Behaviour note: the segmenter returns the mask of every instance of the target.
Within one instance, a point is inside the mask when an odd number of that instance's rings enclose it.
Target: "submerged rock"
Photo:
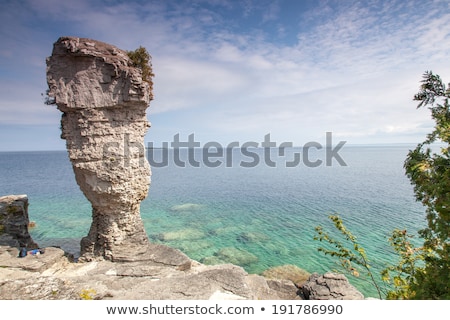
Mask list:
[[[244,232],[240,234],[236,237],[236,239],[237,241],[244,244],[249,243],[261,242],[269,240],[270,238],[266,235],[262,233],[256,232]]]
[[[286,256],[290,255],[290,252],[288,248],[281,243],[279,242],[275,242],[271,241],[271,242],[264,243],[264,247],[271,255],[280,256]]]
[[[216,256],[209,256],[201,259],[200,262],[206,265],[218,265],[226,263],[226,262],[222,260]]]
[[[89,234],[81,241],[81,251],[82,259],[91,259],[97,256],[112,260],[118,256],[140,256],[147,250],[148,240],[140,215],[140,203],[147,195],[150,183],[151,168],[145,158],[144,136],[150,125],[146,118],[146,111],[152,98],[152,84],[143,80],[141,71],[134,67],[126,52],[116,47],[96,40],[73,37],[61,37],[54,45],[52,55],[47,60],[47,80],[49,88],[49,95],[62,113],[61,125],[62,131],[61,137],[66,140],[66,145],[77,183],[84,194],[92,204],[92,222]]]
[[[184,203],[186,204],[175,205],[170,208],[171,211],[182,212],[196,211],[202,209],[204,206],[200,204],[190,203]]]
[[[300,286],[306,282],[309,278],[311,274],[295,265],[281,265],[283,266],[278,266],[270,268],[266,270],[262,273],[262,277],[263,276],[270,279],[280,279],[289,280],[298,286]]]
[[[221,249],[217,252],[215,254],[219,261],[223,261],[227,263],[231,263],[240,266],[245,266],[254,263],[258,261],[257,257],[251,253],[247,251],[233,247],[226,247]]]
[[[187,228],[187,229],[178,230],[178,231],[165,232],[158,235],[157,234],[157,238],[161,241],[165,241],[186,240],[196,240],[200,239],[205,238],[205,233],[199,230],[191,228]]]
[[[225,226],[227,227],[223,227],[213,230],[213,231],[215,235],[224,235],[232,233],[237,233],[242,230],[240,227],[236,226]]]
[[[188,256],[190,252],[191,253],[203,251],[209,248],[213,248],[214,244],[210,242],[207,240],[195,240],[193,241],[185,241],[181,242],[178,246],[178,248],[184,252],[188,253]]]

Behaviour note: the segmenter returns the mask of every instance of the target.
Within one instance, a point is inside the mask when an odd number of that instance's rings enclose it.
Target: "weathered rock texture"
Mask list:
[[[93,220],[88,236],[81,241],[81,250],[82,258],[88,260],[100,256],[110,260],[136,260],[148,252],[148,239],[140,215],[140,203],[147,195],[150,183],[151,168],[145,158],[144,135],[150,125],[146,118],[146,110],[152,97],[151,84],[142,80],[141,71],[133,66],[126,52],[108,44],[90,39],[71,37],[61,37],[54,45],[52,55],[47,60],[47,80],[49,88],[49,96],[63,114],[61,122],[62,133],[75,174],[76,180],[82,191],[91,203],[93,208]]]
[[[62,299],[147,300],[223,300],[264,299],[268,300],[281,299],[301,299],[297,293],[298,289],[290,280],[267,280],[261,276],[248,274],[240,267],[229,264],[213,266],[208,266],[192,261],[192,267],[186,270],[182,270],[178,267],[151,261],[119,262],[104,261],[93,261],[82,263],[74,263],[69,261],[62,250],[55,248],[46,248],[45,253],[37,256],[29,255],[22,259],[17,258],[18,248],[0,246],[0,299],[18,299],[22,300],[37,299]]]
[[[316,273],[312,274],[306,283],[302,285],[302,292],[306,300],[361,300],[365,298],[356,288],[349,283],[345,275],[328,272],[322,275]]]
[[[29,249],[35,249],[39,247],[32,239],[28,231],[29,220],[28,211],[28,206],[29,204],[27,195],[10,195],[6,196],[0,197],[0,245],[8,245],[14,247],[23,247]]]

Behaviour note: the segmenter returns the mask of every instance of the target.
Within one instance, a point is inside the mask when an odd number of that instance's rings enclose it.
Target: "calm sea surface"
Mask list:
[[[403,163],[410,146],[345,146],[339,153],[348,166],[341,166],[334,160],[332,166],[307,167],[303,163],[291,168],[284,166],[285,161],[293,159],[292,152],[301,152],[301,149],[290,149],[284,157],[278,157],[278,150],[272,150],[271,159],[275,159],[277,166],[273,168],[261,163],[252,169],[238,166],[241,159],[249,163],[252,159],[233,152],[232,167],[220,166],[215,168],[187,166],[183,168],[175,166],[171,160],[166,167],[152,168],[152,181],[148,198],[141,203],[141,214],[151,241],[163,243],[180,249],[192,258],[207,263],[231,262],[243,266],[248,272],[259,273],[270,267],[286,264],[294,264],[310,272],[321,272],[338,269],[338,263],[317,251],[320,243],[313,240],[315,227],[320,224],[332,230],[327,217],[332,213],[340,213],[347,225],[365,248],[376,272],[396,260],[386,239],[394,228],[407,229],[412,233],[425,226],[425,209],[414,200],[412,187],[404,174]],[[87,234],[91,220],[91,208],[76,184],[70,162],[65,151],[51,152],[0,152],[0,195],[27,194],[30,202],[29,217],[37,226],[30,231],[34,239],[42,246],[57,245],[75,254],[79,253],[79,240]],[[363,279],[349,276],[350,281],[367,295],[375,295],[374,290]],[[325,151],[321,150],[311,154],[310,160],[325,159]],[[201,154],[201,148],[195,151],[196,160]],[[262,160],[263,149],[256,150]]]

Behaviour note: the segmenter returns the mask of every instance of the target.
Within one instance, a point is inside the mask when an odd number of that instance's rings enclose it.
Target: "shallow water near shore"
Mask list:
[[[390,263],[395,263],[395,257],[388,243],[388,237],[394,228],[406,229],[412,233],[425,226],[425,209],[414,200],[413,189],[404,174],[403,163],[409,149],[415,146],[399,145],[395,146],[345,146],[339,153],[348,166],[340,166],[335,160],[332,166],[307,167],[302,163],[290,169],[284,165],[286,158],[293,159],[292,152],[298,152],[292,148],[285,157],[280,158],[277,150],[272,150],[271,158],[276,160],[277,167],[273,168],[261,163],[252,169],[238,166],[243,156],[233,152],[233,166],[212,168],[201,165],[197,167],[176,167],[171,160],[167,167],[152,168],[152,181],[148,197],[141,203],[141,214],[150,239],[180,249],[193,259],[206,263],[230,262],[241,265],[250,273],[260,273],[270,267],[286,264],[294,264],[310,272],[323,272],[340,268],[335,261],[316,250],[322,244],[313,240],[315,227],[320,224],[332,231],[328,216],[333,213],[339,213],[348,227],[365,248],[376,273]],[[28,194],[30,203],[29,216],[37,224],[31,231],[33,238],[42,246],[55,245],[75,254],[79,253],[79,240],[87,234],[91,221],[91,208],[76,184],[71,166],[65,151],[48,152],[0,152],[0,195],[15,194]],[[367,296],[376,296],[376,290],[362,278],[348,276],[350,281]],[[324,150],[317,150],[310,159],[324,159]],[[201,149],[195,151],[195,156],[200,157]],[[265,150],[256,150],[261,156]]]

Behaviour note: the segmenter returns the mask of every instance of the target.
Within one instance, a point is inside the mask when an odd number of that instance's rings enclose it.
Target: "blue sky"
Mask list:
[[[46,89],[45,58],[51,54],[53,43],[61,36],[79,36],[105,41],[126,50],[132,50],[143,44],[153,56],[155,100],[151,102],[148,115],[152,124],[145,141],[171,141],[178,132],[183,140],[193,132],[198,142],[217,141],[225,145],[230,142],[263,141],[265,134],[270,133],[273,141],[301,145],[310,141],[325,142],[325,132],[331,131],[336,142],[343,139],[349,144],[395,143],[418,143],[432,127],[428,110],[417,110],[412,97],[418,91],[422,73],[429,69],[442,76],[445,82],[450,82],[450,1],[300,1],[271,1],[257,0],[237,1],[215,0],[182,1],[94,0],[25,0],[19,1],[1,0],[0,9],[0,151],[17,150],[64,150],[66,145],[60,138],[59,121],[61,114],[55,107],[44,105],[41,95]]]

